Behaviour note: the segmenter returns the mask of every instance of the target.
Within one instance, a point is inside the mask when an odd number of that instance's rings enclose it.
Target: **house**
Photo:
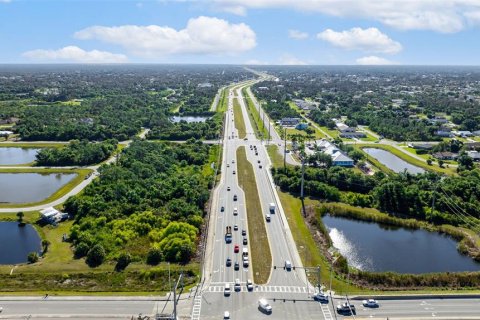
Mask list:
[[[459,155],[457,153],[447,152],[436,152],[438,153],[434,153],[433,156],[434,157],[437,159],[442,160],[455,160],[457,159]]]
[[[468,131],[457,131],[453,132],[456,136],[465,137],[469,137],[473,136],[472,132]]]
[[[454,137],[453,133],[451,131],[446,129],[441,129],[443,130],[437,130],[435,133],[436,136],[443,137],[447,137],[449,138]]]
[[[480,137],[480,130],[479,130],[472,132],[473,135],[479,137]]]
[[[410,144],[407,146],[417,150],[432,150],[435,145],[436,144],[425,143],[423,144]]]
[[[476,151],[468,151],[465,153],[475,161],[480,161],[480,152]]]
[[[343,132],[338,135],[342,138],[350,138],[348,139],[357,138],[365,138],[368,136],[363,132],[353,131],[355,132]]]
[[[299,124],[300,122],[300,118],[284,118],[280,120],[280,124],[283,126],[295,126]]]
[[[331,156],[332,160],[332,164],[335,166],[350,167],[354,166],[354,160],[345,155],[340,149],[333,144],[326,140],[320,140],[317,144],[318,149],[322,151],[322,152]]]
[[[265,90],[269,90],[269,88],[264,86],[260,87],[258,87],[258,90],[263,90],[261,91]]]
[[[40,211],[41,216],[41,220],[46,223],[53,224],[58,223],[56,222],[62,221],[68,218],[68,214],[66,213],[61,212],[56,209],[52,207],[50,207]]]
[[[355,132],[355,128],[352,128],[345,124],[340,122],[337,122],[336,124],[337,130],[343,133],[344,132]]]
[[[0,136],[8,136],[13,134],[13,133],[12,131],[2,130],[0,132]]]
[[[480,149],[480,142],[465,142],[464,145],[468,151],[469,150]]]
[[[428,120],[431,122],[429,123],[436,124],[444,124],[448,122],[448,120],[444,117],[439,117],[441,116]]]

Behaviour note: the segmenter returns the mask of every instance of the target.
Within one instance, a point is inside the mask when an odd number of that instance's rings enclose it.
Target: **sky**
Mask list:
[[[181,0],[152,0],[148,1],[112,0],[97,1],[93,0],[0,0],[0,63],[165,63],[232,64],[325,65],[480,65],[480,0]]]

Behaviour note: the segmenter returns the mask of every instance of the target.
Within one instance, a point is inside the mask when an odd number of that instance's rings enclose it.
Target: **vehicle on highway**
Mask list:
[[[242,229],[242,236],[246,236],[246,230],[244,229]]]
[[[223,212],[225,211],[225,207],[223,206],[222,205],[220,211]]]
[[[271,214],[275,213],[276,206],[275,203],[270,203],[269,205],[269,209],[270,213],[273,213]]]
[[[270,214],[266,214],[265,217],[267,222],[270,222],[271,221],[271,217]]]
[[[232,241],[232,235],[231,226],[226,226],[226,228],[225,239],[226,243],[231,243]]]
[[[241,291],[240,279],[239,281],[238,277],[236,280],[235,278],[234,290],[237,292]]]
[[[243,257],[243,267],[246,268],[249,266],[249,261],[248,257]]]
[[[232,190],[231,189],[228,185],[227,190],[228,191]]]
[[[318,301],[322,303],[328,303],[328,296],[323,292],[320,292],[316,293],[313,297],[313,299],[316,301]]]
[[[253,283],[251,279],[248,279],[247,282],[246,286],[248,291],[253,291],[254,287],[253,288]]]
[[[227,162],[227,167],[231,167],[230,166]]]
[[[242,140],[247,141],[249,139],[246,137]]]
[[[231,266],[232,262],[233,261],[229,258],[227,258],[226,261],[226,266],[229,267]]]
[[[237,196],[236,193],[233,197],[233,201],[237,201]]]
[[[262,169],[262,165],[260,163],[259,168],[260,169]]]
[[[291,261],[287,260],[285,260],[285,268],[288,272],[289,271],[292,269],[292,265]]]
[[[235,161],[236,160],[232,159],[232,163],[235,163]]]
[[[230,283],[226,283],[224,289],[224,296],[229,296],[231,292]]]
[[[239,270],[239,263],[237,262],[235,262],[234,266],[234,270],[237,271]]]
[[[238,253],[239,251],[239,246],[237,243],[234,247],[234,253]]]
[[[234,176],[236,173],[236,171],[234,169],[233,172]]]
[[[248,243],[247,237],[244,236],[243,239],[243,245],[247,245]]]
[[[226,320],[229,320],[230,319],[230,315],[229,311],[225,311],[224,314],[224,318],[222,319]]]
[[[261,311],[266,313],[268,314],[272,313],[272,308],[270,304],[269,304],[267,300],[262,298],[258,302],[258,307]]]
[[[349,302],[343,302],[345,303],[338,304],[336,308],[338,314],[351,314],[355,315],[356,313],[355,306],[352,304],[347,303]]]
[[[257,163],[260,164],[262,162],[259,160],[257,160]]]
[[[238,208],[236,207],[234,207],[233,214],[234,216],[238,215]]]
[[[258,156],[258,152],[255,152],[255,155]]]
[[[238,226],[236,223],[234,226],[234,231],[238,231]]]
[[[369,299],[367,300],[363,300],[362,303],[364,307],[374,308],[378,308],[379,306],[378,301],[377,301],[373,299]]]
[[[243,248],[242,251],[242,257],[248,257],[248,248]]]

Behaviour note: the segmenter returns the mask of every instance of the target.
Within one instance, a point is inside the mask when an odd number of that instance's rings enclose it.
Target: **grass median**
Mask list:
[[[258,111],[253,102],[250,98],[250,96],[248,95],[246,87],[242,89],[242,93],[245,99],[247,108],[247,112],[254,129],[256,137],[260,139],[260,138],[264,137],[264,139],[265,139],[269,138],[269,134],[268,130],[264,125],[260,117],[259,111]]]
[[[236,129],[238,130],[239,138],[242,139],[246,137],[246,128],[241,108],[237,98],[234,98],[233,102],[234,116],[234,121]]]
[[[272,259],[265,224],[253,168],[252,164],[247,160],[245,147],[241,147],[237,149],[236,157],[237,155],[238,175],[239,183],[245,194],[249,238],[251,244],[256,244],[250,246],[251,250],[251,256],[254,281],[257,284],[265,284],[268,280],[272,267]]]

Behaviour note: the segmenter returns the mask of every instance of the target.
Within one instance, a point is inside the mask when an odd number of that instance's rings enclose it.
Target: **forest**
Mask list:
[[[72,140],[66,147],[60,148],[43,148],[39,150],[36,156],[36,165],[41,166],[67,166],[96,164],[108,159],[113,153],[116,150],[118,142],[114,139],[110,139],[97,143],[92,143],[87,140]]]
[[[211,140],[218,139],[222,125],[223,119],[222,114],[216,114],[204,122],[192,122],[188,123],[182,119],[182,121],[162,126],[155,126],[147,135],[147,139],[160,140],[187,140],[192,138],[197,139],[202,139]]]
[[[305,172],[305,195],[328,201],[343,202],[355,206],[376,208],[384,212],[403,217],[409,217],[430,222],[436,224],[450,224],[475,229],[480,229],[480,169],[462,171],[459,176],[452,176],[441,178],[433,173],[428,173],[413,175],[407,172],[389,175],[378,172],[371,176],[367,176],[349,169],[340,167],[320,168],[306,167]],[[272,168],[272,173],[276,184],[283,190],[295,194],[299,194],[301,181],[301,169],[296,167],[287,167],[285,171],[283,168]],[[435,198],[433,212],[432,208],[433,198]]]
[[[134,261],[143,261],[153,265],[163,261],[187,263],[194,257],[200,228],[203,222],[204,207],[209,197],[209,185],[212,180],[213,171],[209,162],[215,152],[216,146],[210,146],[199,141],[191,140],[181,144],[135,140],[129,147],[123,150],[117,164],[103,165],[100,169],[100,176],[91,183],[82,194],[69,198],[65,204],[65,211],[74,216],[74,223],[68,238],[73,244],[75,257],[79,258],[86,257],[87,264],[94,267],[108,260],[118,260],[128,256]]]

